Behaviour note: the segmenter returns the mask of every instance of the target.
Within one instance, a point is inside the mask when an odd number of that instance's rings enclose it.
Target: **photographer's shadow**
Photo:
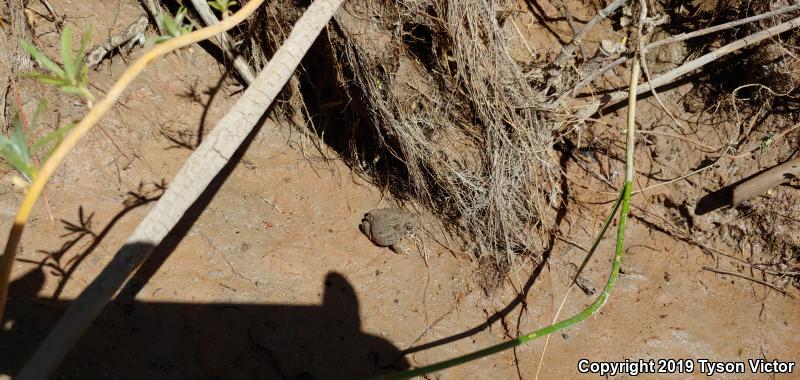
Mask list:
[[[322,305],[197,304],[141,302],[122,295],[109,305],[62,363],[54,378],[186,378],[221,379],[236,378],[259,379],[352,379],[409,368],[408,363],[398,349],[385,339],[361,331],[358,300],[354,289],[341,274],[331,272],[325,278]],[[34,270],[16,281],[13,297],[7,310],[11,328],[0,330],[0,354],[5,359],[0,362],[0,373],[10,374],[18,371],[55,323],[66,305],[28,295],[36,294],[44,279],[40,270]]]

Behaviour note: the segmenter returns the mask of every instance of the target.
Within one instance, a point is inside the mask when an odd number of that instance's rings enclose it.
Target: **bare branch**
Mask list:
[[[40,379],[47,378],[120,288],[124,285],[131,273],[140,266],[181,219],[226,164],[262,117],[272,102],[292,75],[309,48],[344,0],[317,0],[310,5],[282,46],[236,104],[220,121],[205,140],[189,158],[173,179],[167,190],[103,271],[81,294],[71,305],[58,323],[16,378],[21,379]],[[251,1],[240,12],[244,11],[247,6],[258,6],[260,2]]]
[[[678,78],[690,72],[700,68],[726,55],[746,47],[760,42],[768,38],[772,38],[786,31],[800,27],[800,17],[788,21],[783,23],[741,39],[737,40],[674,69],[667,72],[642,85],[638,91],[639,94],[650,91],[652,87],[659,87],[671,83]],[[604,107],[606,107],[617,104],[627,98],[627,92],[623,90],[608,95]]]
[[[562,51],[556,59],[554,65],[559,68],[563,68],[565,66],[567,59],[571,58],[573,55],[577,46],[581,44],[584,37],[589,30],[593,29],[595,25],[606,18],[624,4],[628,0],[615,0],[601,11],[577,32],[571,42],[562,49]]]
[[[684,33],[654,42],[646,46],[647,49],[651,49],[668,44],[687,40],[693,38],[728,29],[748,23],[762,20],[773,16],[798,10],[800,10],[800,3],[794,5],[788,6],[772,11],[742,19],[733,21],[715,26],[688,33]]]
[[[236,52],[231,43],[231,38],[227,33],[223,33],[217,36],[222,49],[227,58],[233,61],[234,68],[244,82],[248,85],[254,81],[255,77],[252,69],[247,62],[243,59],[241,55]],[[219,22],[209,6],[206,0],[190,0],[193,6],[202,19],[205,24],[210,26]]]
[[[651,50],[657,47],[672,43],[681,42],[690,39],[732,28],[741,25],[752,22],[759,21],[774,16],[795,11],[800,9],[800,4],[796,4],[765,13],[703,29],[697,31],[681,34],[654,42],[645,46],[645,51]],[[604,74],[632,58],[632,54],[626,54],[611,62],[599,70],[596,71],[573,87],[572,91],[565,92],[558,100],[563,100],[569,95],[573,95],[596,80]]]
[[[739,184],[732,189],[731,205],[737,205],[747,200],[757,196],[763,193],[771,188],[786,182],[793,178],[800,178],[800,157],[776,166]]]

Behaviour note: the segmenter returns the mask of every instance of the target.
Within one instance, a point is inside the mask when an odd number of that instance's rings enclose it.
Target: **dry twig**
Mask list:
[[[800,27],[800,17],[799,17],[753,34],[747,37],[737,40],[667,72],[641,85],[639,90],[639,94],[649,91],[654,87],[659,87],[671,83],[678,78],[690,72],[700,68],[726,55],[750,45],[758,43],[766,39],[774,37],[782,33],[795,28]],[[626,99],[627,95],[626,91],[621,90],[608,96],[606,101],[604,107],[612,106]]]
[[[651,43],[645,46],[645,52],[667,44],[681,42],[693,38],[729,29],[741,25],[766,19],[770,17],[795,11],[800,9],[800,4],[796,4],[765,13],[699,30],[693,32],[685,33],[657,41]],[[632,58],[632,54],[625,54],[606,65],[575,85],[571,90],[564,93],[573,95],[607,72],[613,69]],[[563,95],[558,100],[563,100],[567,97]]]
[[[721,274],[725,274],[730,275],[748,280],[757,283],[761,284],[779,292],[784,295],[788,296],[792,298],[796,298],[794,295],[768,282],[750,277],[743,274],[738,273],[731,271],[716,269],[709,267],[705,267],[702,269],[709,271]]]
[[[594,28],[596,24],[605,19],[621,6],[626,3],[627,0],[615,0],[604,9],[603,9],[577,32],[571,42],[564,47],[553,63],[555,67],[560,68],[565,67],[567,60],[571,58],[574,54],[576,47],[583,43],[583,39],[588,31]]]
[[[261,118],[269,105],[291,76],[302,58],[322,29],[338,8],[342,0],[317,0],[311,4],[285,43],[233,108],[227,113],[204,141],[195,151],[176,175],[167,190],[104,270],[83,292],[72,304],[50,334],[18,375],[17,379],[45,379],[55,368],[130,275],[153,251],[173,228],[233,155]],[[244,15],[251,13],[261,2],[251,1],[239,11]],[[226,19],[234,24],[242,19],[235,15]]]
[[[255,78],[252,68],[247,64],[241,55],[236,52],[231,42],[232,38],[226,33],[222,33],[217,37],[219,41],[222,50],[228,59],[232,60],[234,68],[238,74],[247,85],[251,84]],[[206,0],[190,0],[195,9],[205,24],[209,26],[219,23],[219,21],[212,11]]]

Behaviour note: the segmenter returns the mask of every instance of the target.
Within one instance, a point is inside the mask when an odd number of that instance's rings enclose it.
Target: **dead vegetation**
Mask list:
[[[478,256],[480,283],[486,288],[501,283],[519,255],[537,259],[557,227],[555,210],[566,211],[563,199],[571,198],[570,185],[576,182],[555,161],[574,159],[607,190],[616,187],[612,160],[621,161],[619,138],[611,132],[594,134],[591,113],[613,103],[613,95],[605,105],[594,96],[621,90],[607,83],[591,86],[592,81],[600,80],[613,59],[625,61],[624,50],[644,50],[644,36],[666,22],[658,7],[651,18],[640,16],[638,32],[619,22],[630,38],[626,46],[595,42],[601,53],[577,55],[588,48],[581,41],[584,30],[575,30],[577,43],[567,45],[554,62],[521,63],[513,58],[507,26],[516,3],[508,1],[350,1],[304,61],[304,71],[292,79],[282,99],[281,116],[306,127],[348,161],[352,168],[404,201],[421,205],[436,214],[459,240],[452,245]],[[718,188],[743,174],[795,157],[798,150],[794,103],[797,78],[796,35],[776,43],[777,36],[725,58],[725,63],[744,62],[724,80],[719,78],[727,71],[707,68],[693,79],[704,103],[697,111],[705,124],[684,129],[659,98],[658,104],[675,124],[651,119],[641,133],[651,161],[649,177],[659,182],[636,192],[670,186],[673,193],[692,194],[685,199],[657,198],[660,214],[642,202],[634,217],[663,232],[696,245],[715,255],[717,266],[706,269],[745,278],[787,294],[783,287],[799,284],[800,246],[792,226],[798,223],[796,194],[784,189],[767,194],[766,201],[723,210],[709,220],[692,211],[692,197]],[[238,38],[249,37],[249,50],[241,51],[256,68],[269,59],[304,4],[276,2],[250,21],[251,25],[238,31]],[[705,46],[688,48],[680,59],[686,61],[742,40],[740,32],[713,36]],[[702,146],[702,161],[687,174],[679,151],[659,152],[664,149],[694,150]],[[744,29],[750,36],[792,17],[786,16]],[[616,0],[588,24],[600,22],[624,2]],[[726,21],[718,7],[711,11],[695,8],[694,15],[708,13],[715,22]],[[734,247],[737,253],[729,253],[701,242],[703,238]],[[567,107],[577,102],[593,112],[573,112]],[[707,139],[714,124],[726,123],[713,138]],[[626,17],[635,17],[635,7],[626,7]],[[735,166],[750,156],[760,161]],[[700,173],[697,182],[683,181]],[[775,147],[776,135],[786,142]],[[581,137],[593,135],[588,146]],[[722,257],[735,261],[720,265]],[[672,133],[655,128],[669,126]]]
[[[570,146],[582,152],[593,146],[603,148],[591,154],[614,157],[615,140],[586,144],[585,136],[594,136],[590,115],[614,103],[621,86],[605,79],[629,59],[631,52],[657,40],[671,40],[681,46],[666,54],[658,50],[649,57],[653,76],[796,16],[792,11],[682,42],[676,35],[712,24],[720,24],[790,6],[780,1],[760,1],[741,4],[735,0],[690,3],[666,1],[649,5],[651,9],[638,22],[639,5],[618,0],[607,4],[580,29],[565,7],[558,8],[566,20],[571,20],[572,33],[558,55],[535,52],[521,38],[512,16],[524,10],[514,1],[449,0],[421,1],[349,0],[303,62],[301,72],[293,77],[278,101],[276,116],[316,133],[317,142],[327,143],[358,172],[398,198],[436,214],[455,239],[450,248],[466,251],[504,273],[518,255],[538,259],[555,228],[555,215],[570,187],[557,159],[567,153],[558,147]],[[643,129],[643,134],[660,134],[647,142],[675,143],[663,136],[677,136],[688,148],[714,154],[705,158],[715,163],[769,146],[777,135],[789,144],[774,156],[781,161],[796,155],[797,143],[786,131],[796,122],[797,34],[784,33],[719,59],[721,64],[705,67],[691,78],[695,86],[682,103],[699,117],[691,122],[735,124],[712,142],[700,137],[701,129],[683,128],[690,120],[675,120],[669,132]],[[235,59],[233,49],[255,68],[262,67],[280,45],[308,2],[282,0],[272,2],[230,35],[238,44],[217,44],[229,59]],[[618,40],[603,40],[591,34],[604,27],[603,35],[627,36]],[[614,183],[611,166],[602,176],[604,184]],[[721,187],[728,178],[723,175],[705,188]],[[159,11],[153,1],[142,1],[151,14]],[[163,12],[178,7],[176,3],[163,1]],[[522,61],[511,45],[529,53]],[[779,127],[760,128],[768,123]]]
[[[496,254],[498,259],[511,260],[515,254],[539,252],[553,219],[550,203],[557,193],[557,175],[551,151],[553,131],[559,127],[555,112],[545,108],[545,99],[509,54],[498,15],[511,4],[493,4],[481,1],[395,2],[349,2],[336,21],[340,28],[332,40],[330,57],[336,57],[337,78],[347,97],[356,101],[361,123],[353,126],[330,126],[322,133],[337,133],[347,128],[376,128],[375,141],[352,141],[345,151],[354,163],[376,178],[391,172],[382,180],[386,187],[406,196],[410,195],[451,223],[454,231],[470,244],[466,249],[477,254]],[[377,142],[377,149],[359,149]]]
[[[403,201],[410,201],[436,214],[457,240],[451,246],[482,258],[480,262],[504,273],[517,255],[538,258],[555,227],[555,212],[562,204],[564,174],[557,163],[556,145],[585,149],[585,136],[593,134],[586,121],[593,111],[615,102],[615,96],[595,98],[591,94],[618,91],[602,79],[630,57],[623,52],[636,50],[640,38],[656,46],[677,42],[665,57],[663,48],[651,55],[650,78],[724,46],[792,18],[793,12],[770,17],[684,42],[671,36],[787,7],[782,2],[750,2],[747,7],[733,8],[730,2],[691,4],[665,2],[651,5],[641,36],[629,28],[638,16],[638,5],[611,1],[588,25],[611,25],[617,35],[630,35],[626,43],[585,37],[589,28],[576,29],[577,43],[566,45],[558,56],[541,54],[519,61],[510,46],[520,47],[512,16],[520,7],[512,1],[348,1],[305,61],[302,72],[291,84],[282,110],[294,121],[300,121],[348,162],[353,169]],[[692,150],[711,148],[715,161],[745,152],[766,135],[747,125],[763,124],[765,115],[784,114],[783,126],[796,121],[793,96],[797,79],[796,35],[788,33],[785,40],[773,37],[721,58],[723,65],[709,65],[691,78],[696,83],[684,104],[697,103],[698,122],[737,125],[713,144],[699,137],[699,130],[673,118],[671,132],[643,131],[677,136]],[[266,59],[295,20],[299,7],[292,2],[276,2],[252,21],[250,31],[266,26],[248,53]],[[601,155],[613,155],[618,137],[611,138]],[[657,137],[652,140],[674,146],[674,139]],[[727,175],[711,186],[724,187]],[[607,185],[613,182],[610,171],[605,177]],[[794,154],[784,149],[781,158]]]

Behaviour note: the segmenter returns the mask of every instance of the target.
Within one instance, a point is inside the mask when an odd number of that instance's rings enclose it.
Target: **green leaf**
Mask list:
[[[88,75],[89,69],[88,65],[84,63],[81,70],[81,76],[79,84],[80,86],[85,88],[87,86],[88,82]]]
[[[28,136],[26,135],[24,126],[17,116],[15,120],[11,138],[12,147],[17,150],[20,155],[24,157],[29,156],[28,147]]]
[[[237,2],[235,1],[220,0],[216,0],[214,1],[209,1],[208,4],[213,8],[223,13],[228,12],[229,8],[237,4]]]
[[[20,40],[20,43],[24,50],[25,50],[41,65],[46,67],[52,72],[58,76],[63,77],[65,73],[64,74],[64,70],[51,60],[34,46],[26,41]]]
[[[164,42],[171,39],[173,37],[169,36],[159,36],[154,39],[154,43],[156,44]]]
[[[44,148],[50,143],[54,141],[59,142],[53,147],[54,149],[63,138],[75,125],[74,123],[70,123],[53,131],[52,131],[34,143],[31,149],[33,153],[39,152],[43,148]]]
[[[73,55],[72,50],[72,35],[70,27],[65,27],[61,35],[61,49],[62,65],[64,66],[65,78],[71,82],[76,76],[77,72],[77,68],[74,63]]]
[[[24,156],[13,143],[3,136],[0,145],[0,156],[2,156],[10,166],[25,176],[30,178],[30,168],[32,164],[29,157]]]
[[[68,85],[65,85],[60,88],[61,91],[68,94],[76,95],[86,97],[87,91],[86,89],[81,87]]]
[[[26,163],[15,153],[11,152],[7,149],[3,149],[5,150],[0,151],[0,155],[5,159],[9,166],[15,169],[23,175],[28,176],[29,172],[29,169]]]
[[[86,66],[84,60],[86,51],[93,27],[90,25],[81,37],[79,48],[76,56],[74,61],[75,67],[79,67]]]
[[[37,152],[46,147],[51,143],[54,142],[54,143],[44,156],[43,159],[45,161],[49,158],[50,154],[59,146],[63,139],[66,135],[75,125],[74,123],[70,123],[51,132],[33,144],[32,149],[33,152]]]
[[[31,72],[33,73],[28,73],[23,76],[29,77],[34,79],[42,83],[54,85],[59,87],[66,84],[63,78],[58,77],[42,73],[36,72]]]
[[[169,36],[175,36],[177,29],[175,22],[175,20],[169,15],[165,14],[164,16],[163,14],[163,20],[164,26]]]
[[[175,20],[175,24],[180,27],[181,30],[183,27],[183,20],[187,12],[187,10],[185,7],[181,6],[178,10],[176,14]]]
[[[39,168],[34,165],[35,166],[31,166],[28,170],[28,174],[27,178],[29,182],[33,182],[33,179],[37,176],[39,172]]]
[[[39,118],[41,114],[47,106],[47,101],[43,99],[38,102],[37,107],[32,117],[29,127],[29,134],[32,135],[35,129],[38,124]]]
[[[2,135],[0,135],[0,151],[1,151],[6,148],[7,145],[11,145],[11,141],[6,137]]]

